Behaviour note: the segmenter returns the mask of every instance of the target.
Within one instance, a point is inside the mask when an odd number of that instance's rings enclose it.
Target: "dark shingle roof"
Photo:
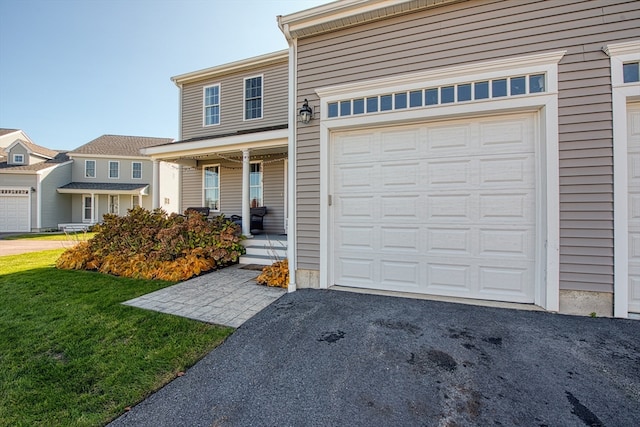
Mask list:
[[[93,155],[137,157],[141,155],[139,151],[142,148],[166,144],[172,142],[173,138],[161,138],[117,135],[103,135],[71,151],[69,155],[80,154]]]
[[[17,130],[19,129],[14,129],[0,128],[0,136],[1,136],[15,132],[19,131]]]
[[[95,183],[77,182],[73,182],[60,187],[60,189],[77,190],[97,190],[120,191],[128,191],[142,189],[148,186],[150,184],[139,183],[131,184],[109,183]]]
[[[46,161],[30,165],[10,165],[5,161],[0,163],[0,171],[37,171],[45,169],[51,167],[56,164],[63,163],[69,160],[69,158],[66,153],[57,153],[54,158],[50,159]]]
[[[55,156],[59,154],[58,152],[38,145],[30,142],[19,139],[18,141],[34,154],[43,156],[44,157],[55,158]]]

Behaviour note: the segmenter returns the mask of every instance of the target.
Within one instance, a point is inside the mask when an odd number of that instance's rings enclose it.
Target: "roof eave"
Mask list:
[[[302,38],[385,18],[418,10],[466,0],[342,0],[283,16],[278,16],[278,24],[287,38]]]
[[[279,51],[230,63],[208,68],[187,73],[171,77],[171,79],[177,86],[206,78],[212,78],[230,73],[269,65],[275,63],[288,61],[288,49]]]

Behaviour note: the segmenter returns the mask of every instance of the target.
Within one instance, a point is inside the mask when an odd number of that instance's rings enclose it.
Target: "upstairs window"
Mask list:
[[[247,78],[244,81],[245,92],[244,90],[245,117],[245,120],[249,120],[262,118],[262,111],[263,91],[262,76],[255,77]]]
[[[220,167],[216,165],[214,166],[207,166],[203,168],[203,190],[204,206],[209,208],[214,211],[220,211]]]
[[[85,177],[88,178],[95,178],[96,176],[96,164],[95,160],[86,160],[85,163]]]
[[[204,122],[205,126],[216,125],[220,124],[220,84],[216,85],[210,86],[204,88]]]
[[[132,162],[132,178],[135,179],[141,179],[142,177],[142,163],[140,162]]]
[[[118,179],[119,177],[119,162],[117,161],[109,161],[109,178],[114,179]]]
[[[13,163],[16,164],[22,164],[25,162],[23,154],[14,154],[13,157]]]

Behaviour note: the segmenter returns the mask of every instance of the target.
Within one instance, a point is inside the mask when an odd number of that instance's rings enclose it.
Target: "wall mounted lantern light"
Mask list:
[[[308,105],[308,101],[306,98],[300,110],[298,115],[299,121],[306,124],[309,123],[313,116],[313,112],[312,108]]]

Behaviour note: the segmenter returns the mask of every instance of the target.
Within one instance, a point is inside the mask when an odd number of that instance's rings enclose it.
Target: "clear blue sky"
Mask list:
[[[178,89],[169,78],[173,76],[287,48],[286,40],[277,25],[276,16],[288,14],[330,2],[326,0],[0,0],[0,128],[15,128],[24,130],[36,144],[50,148],[71,150],[104,134],[118,134],[178,138]]]

